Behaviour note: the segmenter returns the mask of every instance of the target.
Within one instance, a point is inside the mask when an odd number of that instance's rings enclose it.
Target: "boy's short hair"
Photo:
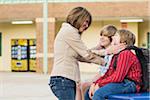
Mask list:
[[[136,39],[134,34],[130,31],[125,29],[120,29],[122,30],[118,30],[117,32],[120,36],[120,42],[122,43],[126,43],[128,47],[129,46],[133,46],[135,43],[135,39]]]
[[[117,31],[117,29],[114,25],[108,24],[110,25],[106,25],[101,29],[100,34],[100,36],[105,36],[109,37],[111,42],[112,42],[112,36],[114,36]]]

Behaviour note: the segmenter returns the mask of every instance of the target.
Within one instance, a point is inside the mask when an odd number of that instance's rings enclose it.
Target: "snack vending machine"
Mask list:
[[[25,39],[13,39],[11,42],[11,53],[12,61],[11,59],[12,67],[12,71],[28,71],[28,60],[27,53],[28,45],[28,41]]]
[[[13,71],[34,71],[35,73],[36,69],[36,40],[34,39],[12,39],[11,42],[11,57],[12,61],[11,59],[12,66],[11,64],[12,70]]]
[[[35,73],[36,69],[36,40],[34,39],[30,39],[29,42],[29,71],[34,71]]]

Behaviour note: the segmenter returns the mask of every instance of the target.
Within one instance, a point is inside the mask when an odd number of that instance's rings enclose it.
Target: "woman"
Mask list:
[[[137,84],[142,82],[141,77],[141,66],[139,61],[136,56],[132,51],[128,50],[122,50],[118,55],[114,55],[111,62],[108,70],[105,74],[105,75],[101,77],[92,84],[85,94],[85,100],[91,100],[89,99],[96,100],[105,100],[109,95],[113,94],[128,93],[132,93],[139,92],[140,88],[140,84]],[[121,29],[123,30],[118,30],[114,37],[113,38],[114,44],[126,43],[127,46],[131,46],[134,45],[135,41],[135,35],[131,32],[127,30]],[[117,56],[117,63],[116,68],[113,66],[115,66],[114,63],[116,59]]]
[[[75,100],[76,90],[76,85],[80,80],[80,74],[79,69],[78,60],[82,60],[79,58],[82,57],[84,58],[84,61],[92,63],[100,64],[104,64],[104,60],[100,57],[95,55],[90,52],[88,52],[87,48],[81,40],[81,34],[90,26],[92,19],[91,15],[85,8],[81,7],[77,7],[72,10],[71,11],[67,17],[66,22],[62,24],[62,26],[55,39],[54,46],[54,63],[50,79],[50,86],[52,90],[52,91],[59,100]]]

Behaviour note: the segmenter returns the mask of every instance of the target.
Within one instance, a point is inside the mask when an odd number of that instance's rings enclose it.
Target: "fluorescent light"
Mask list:
[[[34,22],[32,21],[13,21],[10,23],[15,24],[32,24]]]
[[[143,22],[143,19],[121,19],[120,22]]]

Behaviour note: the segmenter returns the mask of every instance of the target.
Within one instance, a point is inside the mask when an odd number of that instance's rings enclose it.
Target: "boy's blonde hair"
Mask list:
[[[117,28],[113,25],[106,25],[101,29],[100,34],[100,36],[106,36],[111,39],[109,40],[112,41],[112,36],[114,36],[117,31]]]
[[[134,34],[130,31],[125,29],[120,29],[122,30],[118,30],[117,32],[120,36],[120,43],[126,43],[128,47],[129,46],[133,46],[135,43],[135,39],[136,39]]]
[[[92,20],[92,16],[91,15],[85,8],[81,7],[77,7],[75,8],[70,11],[68,16],[67,17],[66,22],[70,24],[74,27],[78,29],[79,29],[84,22],[87,18],[89,19],[89,23],[88,28],[90,25]]]

